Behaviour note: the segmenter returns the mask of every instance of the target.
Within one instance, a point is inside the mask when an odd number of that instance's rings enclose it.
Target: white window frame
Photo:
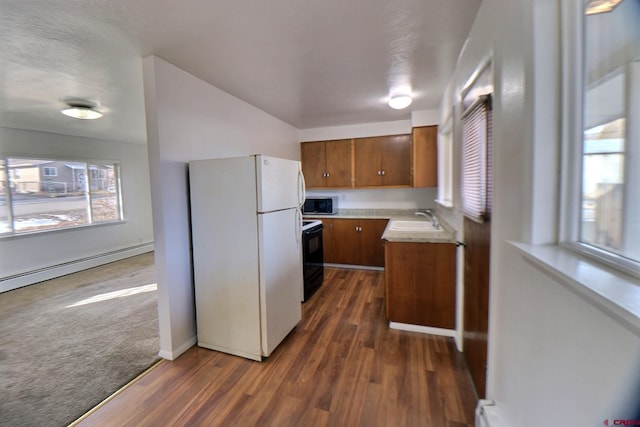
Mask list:
[[[580,230],[582,182],[582,168],[583,154],[582,150],[584,126],[584,55],[584,27],[583,8],[585,3],[581,0],[561,2],[562,22],[562,105],[561,192],[560,217],[558,235],[560,245],[625,273],[640,277],[640,263],[592,245],[580,242]]]
[[[447,208],[453,208],[453,127],[453,111],[450,111],[442,126],[439,127],[438,132],[438,197],[436,202]]]
[[[0,239],[5,239],[44,233],[53,233],[73,229],[88,227],[93,227],[111,224],[118,224],[126,222],[123,204],[123,199],[122,174],[120,161],[111,160],[71,159],[70,158],[58,159],[46,156],[46,160],[65,162],[69,162],[84,163],[84,175],[86,178],[84,183],[87,214],[88,221],[84,224],[78,225],[69,225],[60,227],[29,231],[16,231],[14,227],[14,208],[10,187],[11,173],[7,160],[11,158],[30,160],[43,160],[43,157],[36,157],[28,155],[0,155],[0,158],[7,172],[4,177],[4,182],[8,222],[10,223],[10,231],[0,233]],[[89,165],[112,165],[114,168],[114,182],[118,219],[94,220],[93,215],[93,211],[91,185],[91,174],[88,173]],[[44,166],[42,169],[44,175]],[[53,167],[57,171],[57,167]]]

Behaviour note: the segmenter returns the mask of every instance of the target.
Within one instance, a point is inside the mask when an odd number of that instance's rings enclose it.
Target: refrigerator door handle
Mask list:
[[[306,199],[306,184],[304,176],[300,166],[298,173],[298,201],[299,206],[303,206]]]
[[[298,248],[301,249],[302,230],[303,224],[302,225],[303,219],[302,213],[300,208],[299,208],[297,209],[296,210],[296,220],[297,218],[296,225],[296,233],[294,237],[297,243]]]

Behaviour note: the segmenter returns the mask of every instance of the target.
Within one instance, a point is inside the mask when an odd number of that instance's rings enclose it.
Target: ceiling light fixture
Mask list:
[[[619,5],[623,0],[590,0],[585,9],[585,15],[591,15],[598,14],[612,11],[615,7]]]
[[[390,98],[388,104],[391,108],[396,109],[403,109],[407,107],[412,103],[412,99],[411,96],[407,95],[395,95]]]
[[[96,109],[96,104],[92,102],[88,101],[67,101],[67,106],[61,110],[62,114],[74,118],[84,120],[91,120],[101,118],[104,114],[100,111]]]

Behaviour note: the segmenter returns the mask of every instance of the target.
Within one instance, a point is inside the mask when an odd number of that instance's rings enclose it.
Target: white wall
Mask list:
[[[437,188],[408,188],[406,189],[360,189],[338,190],[307,190],[307,197],[328,196],[334,196],[338,197],[338,209],[423,209],[435,207],[435,199],[437,195]]]
[[[73,272],[136,254],[152,250],[153,236],[151,224],[151,212],[147,152],[146,145],[109,141],[0,127],[1,155],[72,160],[108,160],[121,162],[123,201],[126,222],[63,230],[0,238],[0,292]]]
[[[440,118],[440,110],[417,110],[411,112],[411,118],[408,120],[401,120],[397,121],[368,123],[328,127],[303,129],[299,131],[299,138],[300,142],[339,139],[357,138],[401,134],[407,134],[412,132],[412,127],[438,125]]]
[[[443,106],[455,105],[454,135],[458,151],[455,157],[459,166],[460,118],[457,97],[468,79],[487,57],[493,57],[495,85],[494,112],[494,198],[492,230],[488,382],[487,397],[496,401],[498,410],[506,426],[536,427],[546,425],[601,425],[604,419],[632,417],[640,380],[640,342],[637,332],[618,322],[550,276],[530,265],[507,241],[514,240],[537,244],[554,242],[557,212],[559,121],[560,42],[558,2],[554,0],[516,0],[512,1],[484,0],[467,43],[461,55]]]
[[[411,133],[412,129],[412,124],[410,119],[400,121],[369,123],[329,127],[303,129],[299,131],[299,139],[301,142],[314,141],[368,137]]]
[[[161,356],[168,359],[174,359],[196,342],[195,313],[190,246],[189,206],[187,165],[190,160],[247,155],[261,153],[284,158],[299,160],[298,130],[291,126],[185,72],[159,58],[153,56],[144,58],[143,63],[153,218],[156,248]]]
[[[441,115],[440,110],[420,110],[412,111],[411,116],[411,122],[413,127],[427,126],[434,125],[439,125],[441,122]]]

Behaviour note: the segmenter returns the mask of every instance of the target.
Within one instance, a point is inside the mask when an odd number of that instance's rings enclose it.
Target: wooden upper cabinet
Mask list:
[[[326,145],[324,141],[320,141],[316,142],[301,143],[301,160],[302,168],[307,188],[321,187],[325,186],[326,162]]]
[[[326,176],[327,187],[352,187],[353,182],[352,177],[352,139],[346,139],[344,140],[335,140],[326,142],[326,162],[327,178]]]
[[[381,156],[379,151],[382,139],[375,137],[373,138],[360,138],[356,140],[354,145],[355,169],[355,187],[379,186],[382,184],[381,168],[382,170]]]
[[[308,188],[396,187],[437,187],[437,126],[414,127],[412,134],[383,136],[363,138],[308,142],[301,143],[301,152],[302,168]]]
[[[437,126],[427,126],[423,127],[417,127],[413,128],[412,137],[412,152],[411,150],[413,168],[412,173],[412,183],[413,187],[437,187]]]
[[[348,187],[352,187],[352,139],[345,139],[343,140],[321,141],[307,142],[301,143],[301,158],[302,168],[308,188],[329,187],[336,187],[341,188]]]
[[[395,186],[411,186],[411,135],[393,135],[387,136],[354,139],[355,187]]]

